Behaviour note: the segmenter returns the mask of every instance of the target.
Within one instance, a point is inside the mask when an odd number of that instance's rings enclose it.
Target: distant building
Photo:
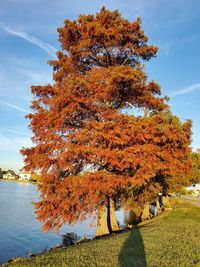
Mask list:
[[[13,172],[15,171],[10,170],[6,171],[5,175],[4,173],[3,175],[3,179],[16,180],[18,179],[18,176]]]
[[[186,187],[186,189],[189,193],[189,191],[192,192],[192,195],[196,196],[200,195],[200,184],[194,184],[188,187]]]
[[[31,180],[32,176],[32,172],[23,170],[21,170],[19,174],[19,180]]]

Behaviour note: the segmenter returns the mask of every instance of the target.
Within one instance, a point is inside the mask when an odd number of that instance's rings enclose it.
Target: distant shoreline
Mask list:
[[[6,179],[0,178],[0,181],[13,182],[25,183],[38,184],[37,182],[26,180],[20,180],[10,179]]]

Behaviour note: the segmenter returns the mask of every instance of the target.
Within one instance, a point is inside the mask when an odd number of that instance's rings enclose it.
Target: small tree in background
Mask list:
[[[191,156],[192,166],[191,173],[189,175],[190,184],[196,184],[200,183],[200,153],[198,152],[192,152]]]
[[[39,183],[41,179],[41,175],[37,173],[33,173],[31,176],[31,181]]]
[[[98,209],[98,235],[105,234],[117,229],[114,213],[115,202],[122,202],[125,195],[123,191],[130,187],[138,193],[133,195],[135,200],[139,201],[136,196],[140,196],[140,200],[154,196],[157,191],[167,183],[168,176],[187,172],[188,166],[188,145],[190,141],[190,124],[177,123],[175,130],[159,112],[166,110],[168,106],[164,102],[165,98],[160,98],[160,86],[153,81],[148,81],[142,66],[143,61],[148,60],[156,55],[157,48],[147,44],[148,39],[142,30],[140,19],[132,23],[122,18],[118,11],[111,12],[103,8],[95,15],[82,15],[75,21],[66,20],[63,28],[58,29],[62,50],[56,54],[58,59],[50,62],[54,69],[54,85],[33,86],[32,91],[36,99],[32,103],[33,113],[27,116],[31,121],[30,125],[34,134],[33,141],[36,146],[22,150],[27,169],[40,170],[42,175],[40,187],[40,201],[35,204],[37,216],[44,224],[45,231],[51,228],[59,229],[64,222],[72,223],[83,220]],[[155,114],[151,117],[134,117],[135,108],[151,111]],[[125,110],[129,112],[132,116],[125,114]]]
[[[0,178],[3,178],[3,171],[0,167]]]
[[[166,110],[153,115],[151,114],[146,118],[139,118],[143,124],[143,130],[138,132],[143,133],[143,140],[139,142],[141,146],[140,150],[133,149],[133,156],[135,156],[134,161],[140,163],[129,187],[126,188],[124,192],[124,204],[126,209],[132,209],[136,208],[139,211],[138,216],[144,208],[148,218],[149,215],[149,202],[156,202],[159,193],[161,192],[163,196],[167,196],[171,192],[177,191],[184,186],[188,185],[190,181],[188,175],[190,173],[191,165],[190,157],[191,153],[190,145],[191,141],[191,121],[189,120],[183,123],[168,110]],[[145,124],[145,120],[149,124]]]

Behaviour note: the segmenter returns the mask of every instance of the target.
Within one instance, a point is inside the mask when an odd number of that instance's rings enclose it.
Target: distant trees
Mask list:
[[[39,183],[41,179],[41,175],[37,173],[33,173],[31,176],[31,180],[30,178],[31,181]]]
[[[12,170],[11,169],[5,170],[2,171],[0,168],[0,178],[10,179],[14,180],[18,179],[18,175]]]
[[[45,231],[51,228],[58,229],[65,222],[73,223],[84,219],[98,209],[98,235],[105,234],[117,229],[114,210],[116,203],[122,204],[130,200],[143,204],[155,197],[159,191],[167,192],[171,187],[181,183],[179,175],[184,175],[190,170],[189,149],[191,130],[191,122],[182,123],[168,111],[168,107],[165,103],[166,98],[161,98],[160,86],[153,81],[148,81],[147,76],[143,68],[143,62],[149,60],[156,55],[157,47],[147,44],[148,39],[141,28],[140,18],[132,23],[122,18],[118,11],[111,12],[103,8],[95,15],[81,16],[75,21],[66,20],[63,28],[58,29],[62,50],[56,54],[58,59],[50,62],[54,70],[53,78],[55,84],[43,86],[32,86],[32,92],[36,99],[32,103],[33,113],[27,116],[31,121],[30,125],[34,134],[33,141],[36,146],[22,150],[25,160],[27,169],[40,170],[42,175],[39,189],[41,193],[40,201],[35,204],[38,219],[43,222]],[[134,113],[136,108],[146,112],[144,116],[136,117]]]
[[[9,173],[13,175],[13,176],[17,176],[15,172],[11,169],[9,169],[5,172],[8,173]]]
[[[3,178],[3,172],[1,168],[0,169],[0,178]]]

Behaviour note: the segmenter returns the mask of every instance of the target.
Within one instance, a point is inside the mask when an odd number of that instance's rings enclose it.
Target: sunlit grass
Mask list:
[[[19,261],[11,263],[7,266],[67,266],[71,267],[76,266],[86,266],[90,267],[97,266],[113,267],[117,266],[138,267],[142,266],[161,267],[185,267],[200,266],[200,209],[184,202],[178,204],[177,208],[166,212],[154,219],[145,223],[141,224],[139,228],[131,231],[113,235],[112,237],[101,239],[78,245],[74,247],[63,248],[59,248],[38,256],[27,259],[20,259]]]

